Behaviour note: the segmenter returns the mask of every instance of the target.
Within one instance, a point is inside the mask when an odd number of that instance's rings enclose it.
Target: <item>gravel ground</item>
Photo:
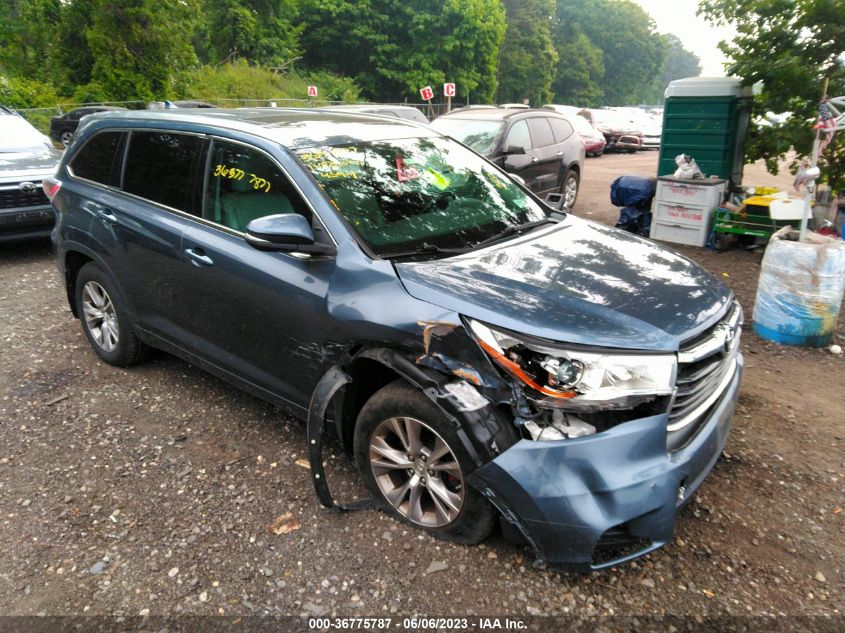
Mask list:
[[[336,515],[318,506],[305,465],[303,424],[164,353],[129,371],[100,363],[69,311],[47,242],[0,246],[0,614],[227,614],[395,615],[548,614],[647,616],[668,614],[701,618],[726,615],[835,616],[840,627],[845,596],[845,518],[843,492],[845,465],[842,388],[845,383],[845,360],[824,350],[778,347],[745,332],[742,345],[748,362],[734,427],[723,458],[678,521],[675,543],[632,563],[588,576],[564,576],[536,567],[530,552],[496,537],[478,547],[441,543],[373,511]],[[609,204],[609,183],[620,173],[653,173],[657,153],[590,158],[576,214],[612,223],[617,213]],[[750,316],[762,254],[743,250],[720,254],[686,247],[682,251],[731,284]],[[331,456],[328,471],[339,497],[363,494],[345,456]],[[284,513],[291,513],[288,534],[274,534],[267,528]],[[835,341],[845,346],[845,329],[841,318]]]

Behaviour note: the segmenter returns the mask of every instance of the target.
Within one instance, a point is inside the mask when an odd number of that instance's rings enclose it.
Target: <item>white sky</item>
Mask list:
[[[655,20],[657,32],[675,34],[683,43],[685,48],[696,54],[701,60],[702,76],[725,76],[723,65],[725,58],[716,46],[722,40],[730,40],[735,33],[732,27],[714,27],[702,18],[696,15],[698,0],[633,0],[639,5]]]

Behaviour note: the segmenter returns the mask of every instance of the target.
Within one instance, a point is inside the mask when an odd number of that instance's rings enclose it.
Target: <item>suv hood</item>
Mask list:
[[[703,330],[723,314],[733,293],[713,276],[688,259],[643,238],[569,215],[555,226],[486,249],[446,259],[422,262],[398,262],[394,265],[407,291],[414,297],[501,328],[557,341],[616,348],[675,351],[681,342]]]
[[[46,175],[53,175],[59,163],[62,154],[45,146],[43,150],[39,149],[33,151],[13,152],[0,152],[0,179],[5,180],[12,178],[16,180],[26,179],[37,176],[39,180]]]

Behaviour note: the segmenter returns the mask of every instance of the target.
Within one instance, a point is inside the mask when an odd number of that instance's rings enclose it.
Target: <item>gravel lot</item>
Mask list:
[[[340,515],[322,509],[315,499],[306,467],[304,425],[186,364],[162,353],[128,371],[100,363],[70,313],[47,242],[0,246],[0,614],[155,614],[471,615],[675,615],[705,618],[724,615],[835,616],[835,620],[814,623],[842,630],[845,599],[845,430],[843,410],[845,360],[824,350],[778,347],[745,332],[743,343],[747,366],[734,429],[723,458],[678,522],[675,543],[634,563],[590,576],[562,576],[536,567],[530,552],[496,537],[480,547],[464,547],[436,541],[371,510]],[[613,224],[617,211],[609,204],[609,182],[622,173],[654,174],[657,156],[654,152],[589,159],[576,214]],[[682,251],[731,284],[750,318],[762,254],[737,250],[722,254],[687,247]],[[329,477],[340,498],[362,494],[346,458],[329,457]],[[300,527],[280,536],[267,530],[276,517],[290,511]],[[746,171],[746,181],[769,179],[753,168]],[[835,341],[845,346],[845,329],[841,318]]]

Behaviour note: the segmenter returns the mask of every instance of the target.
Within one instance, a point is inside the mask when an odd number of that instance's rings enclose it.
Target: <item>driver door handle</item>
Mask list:
[[[97,210],[97,215],[102,219],[109,223],[113,224],[117,222],[117,218],[114,213],[110,210],[106,208],[102,208]]]
[[[205,254],[204,250],[200,248],[187,248],[184,252],[194,265],[199,267],[204,266],[213,266],[213,260]]]

